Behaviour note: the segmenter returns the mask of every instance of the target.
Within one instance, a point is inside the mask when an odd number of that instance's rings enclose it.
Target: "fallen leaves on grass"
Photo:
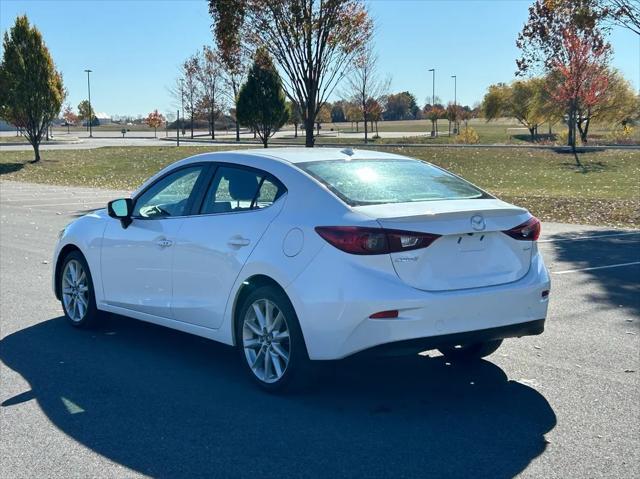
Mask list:
[[[397,147],[391,151],[428,161],[451,171],[504,200],[525,207],[542,220],[610,226],[640,227],[640,151],[626,150],[612,150],[592,152],[580,155],[585,168],[577,169],[570,156],[550,150],[505,148],[472,148],[440,147],[427,148]],[[199,153],[234,149],[229,147],[110,147],[87,150],[51,150],[43,152],[43,161],[38,164],[27,164],[33,155],[31,151],[0,152],[0,178],[41,183],[132,190],[165,166],[179,159]]]

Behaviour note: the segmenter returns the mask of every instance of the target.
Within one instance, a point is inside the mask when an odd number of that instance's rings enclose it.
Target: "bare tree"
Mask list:
[[[185,91],[184,83],[184,79],[180,74],[175,80],[174,84],[166,89],[174,100],[172,106],[180,113],[176,117],[176,127],[184,131]],[[173,113],[175,116],[176,111],[173,109]],[[166,117],[169,118],[168,114]]]
[[[371,114],[370,107],[374,105],[373,101],[379,102],[380,98],[388,92],[390,82],[390,78],[383,79],[380,75],[377,68],[378,56],[373,50],[371,44],[367,44],[355,60],[353,68],[350,74],[347,78],[347,92],[343,95],[349,98],[361,109],[364,126],[364,135],[365,143],[368,143],[368,124]]]
[[[219,116],[222,109],[222,68],[219,57],[216,51],[205,45],[198,59],[198,67],[196,76],[200,91],[199,102],[206,114],[210,129],[211,138],[215,140],[215,123]]]
[[[246,77],[248,70],[248,58],[246,55],[239,53],[232,63],[226,62],[221,55],[221,61],[224,67],[222,80],[224,84],[223,94],[232,106],[229,111],[230,115],[233,119],[235,124],[236,141],[240,141],[240,126],[236,116],[238,96],[242,85]]]
[[[628,29],[639,35],[640,35],[640,1],[636,0],[602,0],[603,5],[606,10],[608,20],[612,23]]]
[[[190,127],[191,133],[190,137],[194,139],[194,119],[196,112],[198,89],[198,78],[197,76],[199,68],[199,63],[197,55],[192,55],[181,65],[181,77],[185,103],[184,104],[186,111],[190,118]]]
[[[218,46],[224,56],[233,56],[242,49],[243,43],[252,49],[261,46],[266,47],[280,68],[287,96],[300,105],[305,125],[306,147],[314,146],[314,124],[317,115],[353,58],[357,56],[362,46],[370,35],[372,24],[363,0],[245,0],[241,2],[228,0],[209,0],[209,8],[214,24],[214,32]]]

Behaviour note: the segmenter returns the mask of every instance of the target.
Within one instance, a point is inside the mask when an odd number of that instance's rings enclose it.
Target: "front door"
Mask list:
[[[284,200],[278,201],[285,191],[284,186],[277,180],[265,172],[250,168],[221,165],[217,170],[205,197],[199,215],[186,218],[179,234],[175,250],[173,281],[173,308],[174,319],[214,329],[219,328],[222,323],[230,292],[242,268],[269,225],[281,210]]]
[[[131,223],[127,228],[123,228],[119,220],[109,219],[104,233],[101,258],[102,280],[105,302],[110,305],[171,319],[172,265],[177,237],[188,213],[197,181],[202,175],[204,166],[196,165],[176,170],[159,179],[144,191],[135,201]]]

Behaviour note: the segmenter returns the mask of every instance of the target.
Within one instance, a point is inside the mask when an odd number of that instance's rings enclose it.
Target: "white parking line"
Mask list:
[[[578,272],[596,270],[621,267],[627,266],[636,265],[640,264],[640,260],[635,262],[633,262],[618,264],[610,265],[594,267],[589,267],[585,268],[568,270],[560,271],[553,271],[550,273],[558,275],[574,273]]]
[[[538,243],[548,243],[564,241],[575,241],[597,239],[611,237],[625,236],[634,235],[640,235],[640,230],[635,232],[613,233],[612,234],[596,235],[580,237],[579,236],[570,238],[565,238],[549,239],[539,240]]]

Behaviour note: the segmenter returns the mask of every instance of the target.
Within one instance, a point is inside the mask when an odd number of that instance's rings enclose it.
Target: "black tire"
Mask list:
[[[61,266],[60,274],[58,279],[60,291],[61,304],[66,318],[71,325],[77,328],[92,328],[97,326],[102,318],[102,313],[97,309],[92,277],[89,267],[83,255],[78,251],[72,251],[65,257]],[[84,298],[87,304],[83,315],[79,315],[78,310],[73,308],[73,303],[65,302],[64,288],[68,286],[65,282],[65,272],[70,262],[75,262],[81,266],[86,276],[86,284],[87,290]],[[74,309],[72,311],[68,308]]]
[[[448,359],[462,361],[469,361],[478,360],[494,353],[501,345],[503,341],[502,339],[476,343],[465,345],[455,346],[443,348],[439,348],[439,351]]]
[[[264,390],[273,393],[290,392],[304,390],[310,383],[310,378],[313,374],[305,343],[295,310],[287,296],[277,288],[269,286],[263,286],[250,293],[239,307],[235,322],[236,344],[240,359],[251,380]],[[278,379],[270,378],[270,382],[260,378],[250,364],[249,352],[245,352],[245,343],[245,338],[255,333],[245,328],[245,321],[248,317],[249,310],[256,302],[260,303],[265,300],[270,301],[284,317],[288,331],[288,363],[284,369],[282,375]],[[274,377],[278,376],[272,362],[271,367]],[[265,367],[263,354],[263,367]]]

